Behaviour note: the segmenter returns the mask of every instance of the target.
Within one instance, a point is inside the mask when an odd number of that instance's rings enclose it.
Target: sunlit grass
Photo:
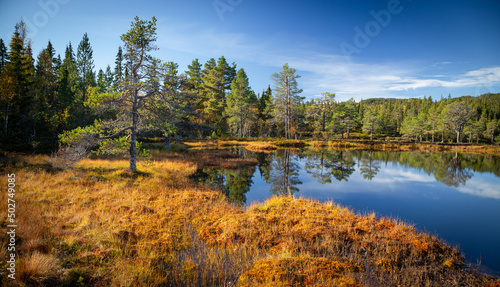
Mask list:
[[[19,203],[16,213],[17,223],[18,277],[14,283],[2,277],[2,286],[16,286],[44,284],[50,286],[294,286],[370,285],[365,282],[391,282],[402,285],[425,285],[431,278],[443,286],[452,286],[454,281],[474,286],[486,281],[485,277],[462,269],[463,259],[458,252],[433,237],[416,231],[413,227],[390,219],[376,218],[375,214],[359,215],[332,202],[322,203],[310,200],[288,197],[273,197],[261,203],[242,209],[228,202],[220,191],[194,185],[188,177],[201,165],[213,164],[223,168],[234,168],[256,162],[246,162],[227,152],[215,151],[184,154],[151,151],[152,157],[138,161],[138,174],[128,171],[128,161],[124,159],[86,159],[79,162],[71,169],[63,170],[51,168],[48,157],[11,156],[2,166],[2,173],[16,173],[18,187],[15,201]],[[1,216],[1,261],[7,258],[6,215]],[[1,193],[0,200],[6,203],[6,193]]]

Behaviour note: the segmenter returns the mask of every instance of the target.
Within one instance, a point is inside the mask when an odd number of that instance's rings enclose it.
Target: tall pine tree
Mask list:
[[[275,87],[275,101],[276,107],[275,116],[277,120],[284,123],[285,138],[289,140],[292,136],[292,120],[295,115],[295,111],[294,107],[300,103],[304,99],[298,95],[303,91],[298,86],[297,79],[301,77],[296,74],[296,70],[289,67],[288,63],[283,65],[283,70],[279,73],[272,74],[271,79],[273,80]]]
[[[229,123],[233,130],[239,130],[239,138],[243,137],[243,131],[245,122],[251,115],[255,113],[254,108],[256,100],[255,95],[251,90],[249,86],[248,78],[243,68],[237,72],[236,78],[232,81],[231,90],[227,97],[227,107],[225,111],[228,118]]]

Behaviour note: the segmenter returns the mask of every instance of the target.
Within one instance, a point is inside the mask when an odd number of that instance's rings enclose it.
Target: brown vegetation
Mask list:
[[[130,173],[127,160],[113,159],[88,159],[80,161],[73,169],[61,170],[50,168],[47,157],[11,157],[1,163],[2,178],[7,173],[16,173],[18,188],[16,193],[18,229],[16,242],[18,262],[15,282],[0,276],[2,286],[251,286],[397,286],[443,286],[495,284],[493,280],[464,267],[463,259],[458,252],[430,236],[417,232],[410,226],[388,219],[357,215],[347,209],[330,202],[322,204],[314,201],[287,197],[274,197],[260,204],[254,204],[245,210],[227,202],[220,191],[194,185],[188,178],[201,164],[239,161],[225,151],[185,154],[152,152],[153,159],[138,161],[139,173]],[[2,216],[0,226],[1,260],[6,262],[6,216]],[[1,193],[0,200],[6,203],[6,193]]]
[[[420,143],[398,142],[376,140],[372,141],[364,140],[338,140],[332,142],[331,146],[334,148],[351,149],[364,149],[378,151],[408,151],[431,152],[454,152],[467,153],[486,154],[500,156],[500,145],[488,145],[484,144],[480,145],[468,144],[455,144],[433,143]]]

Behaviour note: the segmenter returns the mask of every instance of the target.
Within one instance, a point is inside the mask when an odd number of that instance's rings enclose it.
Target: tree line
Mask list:
[[[73,151],[84,153],[99,146],[96,152],[111,153],[128,148],[132,156],[137,154],[137,137],[162,137],[168,147],[172,137],[191,138],[251,137],[316,138],[351,138],[353,133],[374,137],[402,137],[416,141],[498,142],[500,94],[486,94],[479,97],[443,98],[437,100],[427,97],[420,99],[377,99],[336,101],[334,93],[325,92],[318,97],[307,101],[301,95],[296,70],[284,64],[281,71],[270,76],[271,83],[267,89],[259,93],[251,89],[246,72],[234,63],[229,64],[224,56],[210,59],[202,65],[198,59],[193,60],[184,73],[180,73],[178,64],[172,61],[166,62],[154,57],[156,34],[156,19],[142,20],[136,17],[127,33],[121,36],[124,45],[118,47],[113,69],[110,65],[96,72],[93,57],[93,50],[87,33],[75,49],[70,42],[61,58],[50,43],[34,58],[26,24],[22,21],[17,24],[8,46],[0,38],[0,101],[2,117],[0,139],[4,148],[45,151],[53,151],[63,147],[72,147]]]

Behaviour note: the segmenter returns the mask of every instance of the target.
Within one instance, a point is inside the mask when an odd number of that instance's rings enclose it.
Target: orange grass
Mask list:
[[[346,149],[363,149],[381,151],[404,151],[435,152],[456,152],[465,153],[486,154],[500,156],[500,145],[488,145],[484,144],[480,145],[472,144],[453,144],[431,143],[413,143],[397,142],[358,140],[338,140],[332,141],[331,145],[333,148]]]
[[[48,157],[12,157],[0,163],[2,179],[9,173],[16,173],[17,235],[18,276],[14,282],[0,276],[0,286],[238,286],[286,286],[429,285],[452,286],[457,282],[464,285],[478,286],[486,282],[495,283],[493,279],[463,268],[463,259],[458,252],[430,236],[415,231],[412,227],[387,219],[378,219],[373,215],[361,216],[331,202],[322,204],[314,201],[287,197],[273,197],[260,204],[253,204],[245,210],[229,203],[220,191],[194,185],[189,178],[206,159],[222,162],[239,160],[226,152],[196,155],[152,152],[153,159],[141,159],[138,164],[139,174],[128,171],[128,161],[117,159],[84,159],[67,171],[50,168]],[[7,254],[6,216],[2,214],[0,236],[0,260],[5,262]],[[6,203],[6,193],[1,193],[0,200]]]

